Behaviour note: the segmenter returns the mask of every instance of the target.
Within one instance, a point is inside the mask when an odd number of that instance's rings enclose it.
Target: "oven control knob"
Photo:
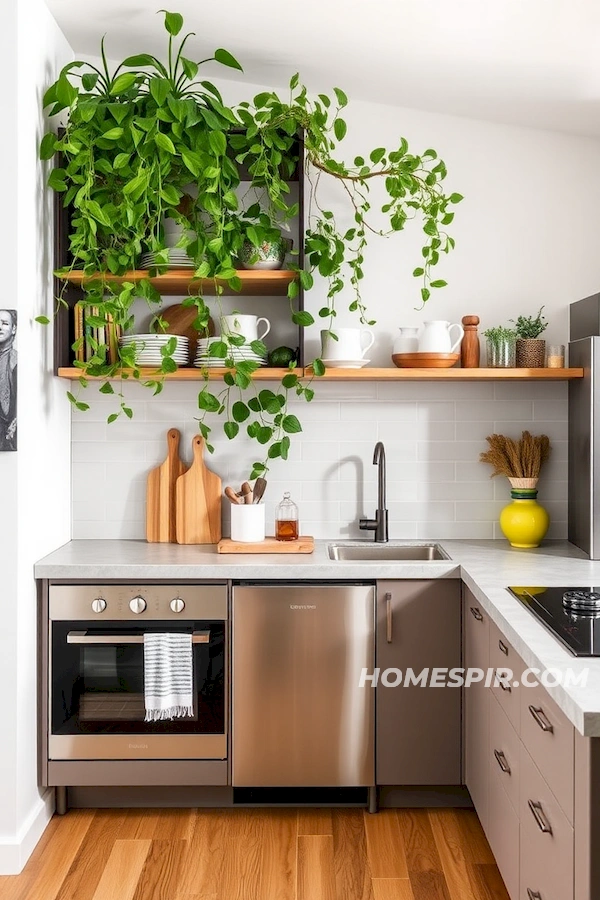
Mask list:
[[[102,613],[106,609],[107,603],[105,599],[99,597],[92,600],[91,607],[94,613]]]
[[[170,600],[170,609],[175,613],[179,613],[183,611],[185,607],[185,603],[183,599],[178,597]]]
[[[130,600],[129,606],[131,610],[134,614],[141,614],[146,610],[147,606],[146,600],[141,596],[137,596]]]

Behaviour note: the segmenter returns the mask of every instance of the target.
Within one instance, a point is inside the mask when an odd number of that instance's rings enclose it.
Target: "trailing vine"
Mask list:
[[[299,285],[310,291],[316,274],[327,281],[327,297],[319,315],[333,334],[337,297],[347,285],[353,291],[349,307],[362,321],[372,324],[360,292],[368,236],[385,236],[401,230],[419,214],[424,235],[421,264],[412,273],[421,281],[420,296],[423,303],[446,282],[432,277],[432,269],[455,245],[447,230],[462,195],[443,191],[446,167],[432,148],[419,155],[410,153],[404,137],[396,149],[377,148],[348,165],[334,157],[347,129],[342,113],[349,100],[341,89],[312,98],[294,74],[285,101],[267,91],[233,108],[226,106],[216,85],[202,77],[201,66],[210,61],[242,71],[239,62],[223,48],[208,59],[194,61],[183,54],[192,32],[179,39],[184,20],[180,14],[166,11],[164,22],[169,41],[165,62],[145,52],[127,58],[111,73],[101,41],[101,68],[77,60],[68,64],[45,94],[43,104],[51,116],[66,111],[65,133],[48,132],[41,141],[40,158],[49,160],[59,153],[62,163],[51,170],[48,182],[71,210],[69,242],[71,269],[84,270],[86,304],[97,309],[89,324],[101,326],[113,321],[126,331],[133,327],[132,302],[141,296],[156,313],[154,321],[160,330],[162,297],[149,279],[118,284],[110,278],[137,268],[142,253],[153,252],[155,264],[149,275],[167,272],[168,252],[165,242],[165,221],[173,218],[183,229],[179,243],[193,262],[194,278],[211,280],[218,305],[226,284],[229,294],[243,288],[236,266],[245,241],[256,247],[275,238],[298,214],[298,204],[290,201],[289,181],[300,162],[298,135],[303,134],[305,175],[309,189],[308,227],[304,237],[304,265],[291,264],[298,277],[288,285],[291,321],[301,329],[314,323],[311,313],[297,308]],[[207,379],[198,396],[200,431],[209,443],[211,414],[223,415],[223,431],[232,440],[243,430],[266,450],[264,460],[253,464],[251,478],[267,470],[270,458],[287,458],[291,435],[302,430],[298,418],[287,411],[290,392],[310,402],[314,394],[313,382],[298,378],[293,361],[277,392],[258,388],[251,378],[258,364],[251,360],[235,361],[231,351],[245,342],[241,336],[227,335],[211,343],[210,353],[228,367],[222,390],[215,393]],[[88,376],[104,376],[103,393],[114,393],[110,378],[141,378],[134,347],[119,347],[117,359],[110,359],[106,344],[90,338],[93,354],[86,362],[74,363],[81,370],[80,385],[85,388]],[[322,176],[334,177],[344,186],[355,224],[341,231],[332,211],[321,207],[318,187]],[[383,184],[388,198],[381,208],[390,226],[384,230],[369,225],[369,191],[373,179]],[[162,350],[162,364],[145,384],[159,393],[164,376],[176,370],[174,338]],[[211,310],[204,295],[196,292],[182,301],[195,308],[194,328],[207,335]],[[238,188],[249,177],[253,203],[241,209]],[[120,391],[119,408],[109,419],[133,415]],[[315,377],[325,372],[321,359],[312,362]],[[70,392],[69,399],[82,410],[88,405]],[[267,351],[262,342],[252,342],[255,354]]]

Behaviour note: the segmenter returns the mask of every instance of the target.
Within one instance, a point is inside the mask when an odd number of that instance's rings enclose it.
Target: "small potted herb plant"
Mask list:
[[[542,315],[543,305],[535,317],[520,316],[515,320],[511,320],[514,324],[517,335],[516,348],[516,366],[520,368],[533,368],[544,367],[545,355],[545,339],[539,339],[539,335],[546,329],[548,322]]]
[[[516,341],[517,335],[516,329],[503,326],[499,326],[490,328],[483,332],[486,342],[486,346],[487,366],[493,368],[511,368],[515,366]]]

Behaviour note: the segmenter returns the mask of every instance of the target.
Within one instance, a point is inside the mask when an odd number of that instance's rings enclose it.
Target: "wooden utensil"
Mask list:
[[[189,340],[190,359],[193,360],[196,352],[197,340],[199,336],[199,332],[193,327],[193,323],[198,315],[196,306],[184,306],[181,304],[174,304],[162,310],[159,314],[163,321],[167,323],[166,333],[186,336]],[[208,330],[209,336],[214,335],[215,329],[213,319],[209,318]]]
[[[262,498],[264,494],[267,484],[267,480],[262,477],[258,477],[255,482],[253,492],[253,503],[258,503]]]
[[[480,322],[479,316],[465,316],[461,319],[464,330],[464,336],[461,343],[461,364],[462,368],[478,368],[480,363],[480,345],[477,328]]]
[[[176,542],[176,480],[187,471],[188,467],[179,457],[180,430],[172,428],[167,433],[168,454],[166,460],[148,474],[146,493],[146,539],[150,542]]]
[[[243,500],[245,504],[253,504],[253,490],[248,482],[244,482],[241,486],[241,491]]]
[[[242,498],[236,493],[232,487],[227,486],[224,491],[225,496],[230,500],[232,504],[236,505],[240,505],[244,502]]]
[[[176,486],[176,538],[178,543],[187,544],[217,543],[221,537],[221,496],[222,490],[220,477],[206,467],[203,458],[204,440],[199,434],[192,439],[193,461],[188,471],[177,479]]]

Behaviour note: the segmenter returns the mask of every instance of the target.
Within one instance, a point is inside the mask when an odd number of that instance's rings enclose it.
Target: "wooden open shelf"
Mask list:
[[[526,369],[522,368],[502,369],[483,368],[473,369],[422,369],[374,368],[352,369],[331,368],[317,380],[338,381],[439,381],[461,382],[476,381],[555,381],[582,378],[584,373],[582,368],[542,368]],[[194,381],[205,380],[201,369],[193,367],[181,367],[176,372],[160,377],[170,381]],[[253,375],[254,380],[279,380],[291,370],[283,368],[260,368]],[[80,369],[72,367],[58,368],[59,377],[70,379],[79,378],[82,373]],[[208,376],[209,380],[220,380],[229,369],[224,368],[210,368]],[[140,370],[140,380],[157,378],[156,369],[145,368]],[[300,377],[309,377],[313,374],[310,368],[303,369],[298,368],[293,371]]]
[[[241,294],[251,296],[287,296],[287,287],[296,277],[296,272],[288,270],[238,270],[237,274],[243,284],[240,292],[232,291],[227,281],[216,280],[216,284],[221,286],[226,294]],[[194,279],[192,269],[179,269],[149,278],[150,282],[164,295],[187,295],[198,293],[210,295],[215,293],[215,279]],[[122,284],[127,281],[136,283],[149,277],[148,270],[135,270],[120,276],[114,276],[107,273],[84,277],[83,271],[72,271],[62,279],[73,285],[91,284],[97,281],[114,284]]]

